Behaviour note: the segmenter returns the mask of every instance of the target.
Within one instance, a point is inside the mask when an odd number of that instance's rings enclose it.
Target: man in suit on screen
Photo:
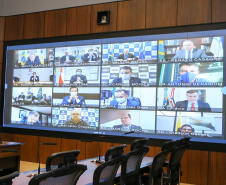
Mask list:
[[[25,66],[30,65],[36,65],[37,66],[42,65],[38,56],[37,56],[33,53],[32,52],[29,56],[28,60],[26,61]]]
[[[184,41],[183,42],[183,49],[178,51],[177,52],[175,56],[174,55],[173,59],[180,59],[185,58],[183,59],[198,58],[203,58],[207,57],[207,56],[204,51],[205,50],[199,49],[194,48],[194,43],[190,40],[186,40]]]
[[[39,82],[39,76],[36,75],[36,72],[33,72],[33,76],[30,77],[30,82]]]
[[[127,94],[125,89],[118,89],[114,92],[115,98],[115,99],[110,102],[110,105],[116,106],[118,108],[126,108],[128,106],[132,106],[136,108],[139,106],[141,106],[141,103],[139,98],[132,97],[128,97],[128,94]]]
[[[72,62],[74,62],[75,58],[74,56],[68,54],[70,53],[67,51],[65,51],[65,55],[60,58],[60,63],[62,64]]]
[[[210,112],[211,110],[211,109],[208,103],[200,101],[199,98],[199,94],[197,90],[189,90],[186,92],[187,100],[181,101],[176,102],[175,107],[179,108],[183,108],[188,111],[193,111]]]
[[[87,83],[87,79],[85,75],[82,75],[82,69],[77,69],[76,71],[76,75],[73,75],[70,80],[70,82],[71,84],[76,83]]]
[[[123,124],[118,125],[114,125],[112,129],[113,130],[118,130],[126,132],[135,131],[142,131],[142,128],[139,126],[137,126],[133,124],[131,124],[132,119],[130,114],[124,114],[126,115],[120,118],[122,123]]]
[[[117,58],[118,59],[131,61],[132,60],[138,60],[138,57],[134,55],[131,53],[129,53],[129,49],[124,49],[124,53],[119,55]]]
[[[141,83],[141,79],[136,77],[131,77],[132,72],[132,68],[128,66],[124,66],[120,68],[120,76],[122,77],[114,79],[112,82],[112,84],[128,84],[130,86],[135,86],[140,84]]]

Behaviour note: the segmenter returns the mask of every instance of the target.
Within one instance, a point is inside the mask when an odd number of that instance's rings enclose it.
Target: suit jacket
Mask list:
[[[139,58],[134,55],[130,53],[128,53],[128,57],[126,58],[132,58],[134,60],[139,60],[137,59]],[[119,59],[126,60],[124,58],[124,54],[125,53],[121,54],[116,58]]]
[[[30,79],[31,82],[35,81],[36,82],[40,81],[39,80],[39,76],[36,76],[35,80],[34,81],[34,76],[31,76]]]
[[[32,63],[29,57],[25,64],[25,66],[28,65],[42,65],[38,56],[36,56],[33,64]]]
[[[62,56],[60,59],[60,63],[64,63],[66,60],[66,56]],[[74,62],[75,58],[74,56],[70,55],[69,56],[69,60],[73,62]]]
[[[211,111],[211,109],[208,103],[204,102],[198,100],[197,103],[198,101],[198,111],[204,112],[209,111]],[[188,102],[188,100],[184,100],[186,101],[182,101],[176,102],[175,107],[180,108],[187,108]]]
[[[203,58],[207,57],[207,56],[204,51],[205,50],[199,49],[193,49],[192,54],[192,58]],[[174,59],[180,59],[185,58],[185,56],[186,50],[184,49],[177,51],[176,55],[172,58]]]
[[[83,60],[85,62],[89,62],[90,60],[89,53],[85,54],[84,53]],[[97,54],[95,53],[94,52],[91,58],[91,61],[97,61]]]
[[[131,130],[137,129],[136,130],[138,129],[141,130],[143,129],[139,126],[138,126],[131,124]],[[122,129],[123,127],[122,123],[121,125],[114,125],[113,128],[114,129],[118,128]]]
[[[70,83],[76,82],[77,80],[77,75],[73,75],[70,80]],[[82,81],[83,79],[83,83],[87,83],[87,79],[85,75],[81,75],[80,78]]]
[[[141,82],[140,78],[135,77],[131,77],[129,81],[130,82],[130,86],[137,86],[135,85],[131,85],[135,83],[137,84],[141,83]],[[115,79],[114,79],[112,83],[122,83],[122,78],[117,78]]]
[[[25,99],[25,95],[20,95],[19,94],[18,99],[20,98]]]
[[[127,99],[127,103],[126,106],[133,106],[138,107],[136,106],[141,106],[141,103],[139,98],[132,97],[128,97]],[[110,103],[110,105],[118,106],[119,103],[115,100],[112,100]]]
[[[62,104],[69,104],[73,105],[73,104],[76,105],[82,105],[80,106],[85,107],[86,106],[85,102],[85,98],[82,96],[78,96],[78,98],[80,101],[78,104],[75,99],[75,104],[72,102],[74,101],[68,102],[69,98],[70,100],[70,94],[69,96],[65,96],[63,99]]]

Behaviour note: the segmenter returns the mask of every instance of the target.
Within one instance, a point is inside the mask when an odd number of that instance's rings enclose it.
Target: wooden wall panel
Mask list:
[[[182,25],[186,25],[199,24],[211,23],[211,0],[179,0],[178,3],[178,9],[177,22],[178,26]]]
[[[177,0],[147,0],[146,20],[146,28],[166,27],[172,26],[176,26],[177,14]]]
[[[18,16],[14,16],[6,17],[5,22],[5,39],[6,41],[13,40],[18,40],[23,39],[24,20],[24,15],[20,15]]]
[[[86,159],[95,157],[99,156],[98,142],[94,141],[92,142],[86,142],[86,153],[85,151],[86,155]]]
[[[3,41],[4,39],[4,35],[5,21],[5,17],[0,17],[0,41]]]
[[[212,22],[225,22],[226,20],[226,1],[224,0],[212,0]]]
[[[226,153],[210,152],[209,153],[210,157],[209,158],[209,166],[208,181],[208,185],[225,184],[225,180],[226,164]]]
[[[66,28],[67,26],[66,21],[66,17],[67,9],[61,9],[63,10],[59,10],[49,11],[45,12],[45,27],[44,36],[47,37],[62,36],[66,35]]]
[[[0,64],[2,64],[3,60],[3,41],[0,41]],[[0,74],[1,76],[1,72]]]
[[[185,151],[181,163],[183,174],[182,179],[181,177],[181,182],[183,182],[200,185],[205,185],[207,184],[208,174],[208,152],[206,151],[201,151],[187,150],[189,151]]]
[[[17,134],[2,133],[1,133],[0,136],[1,136],[1,140],[4,141],[8,141],[17,142]]]
[[[149,152],[145,155],[149,157],[154,157],[156,155],[161,152],[161,147],[155,147],[149,146]]]
[[[37,158],[38,148],[38,136],[24,135],[17,135],[17,142],[24,143],[25,143],[25,144],[21,146],[21,160],[24,161],[34,162],[38,162]]]
[[[80,7],[67,9],[67,26],[66,35],[86,34],[88,34],[90,33],[90,22],[91,6],[83,6],[85,7]]]
[[[26,39],[41,38],[44,36],[44,12],[42,12],[38,13],[26,14],[24,20],[24,37],[22,38]]]
[[[60,152],[61,150],[61,138],[55,138],[47,137],[43,137],[39,136],[39,143],[40,159],[41,163],[44,163],[45,165],[47,157],[51,154],[56,152]],[[57,145],[44,145],[41,143],[57,143]]]
[[[106,32],[112,32],[116,31],[117,12],[117,3],[108,3],[104,4],[94,5],[92,6],[91,19],[91,33]],[[101,12],[99,11],[110,11],[110,24],[98,25],[97,22],[97,12]]]
[[[105,154],[109,148],[110,148],[114,145],[112,143],[102,142],[100,142],[100,148],[101,156],[105,156]]]
[[[118,8],[117,27],[117,31],[128,30],[145,29],[145,16],[146,4],[146,0],[132,0],[128,1],[118,2]]]

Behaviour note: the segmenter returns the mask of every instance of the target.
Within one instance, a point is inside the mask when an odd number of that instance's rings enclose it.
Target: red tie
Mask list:
[[[192,104],[191,109],[191,111],[195,111],[195,107],[193,102]]]

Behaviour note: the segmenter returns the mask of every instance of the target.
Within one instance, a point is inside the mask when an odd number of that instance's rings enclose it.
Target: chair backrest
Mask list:
[[[141,148],[145,146],[146,148],[147,144],[147,140],[148,141],[150,140],[147,138],[140,138],[142,139],[137,139],[132,142],[130,149],[130,151],[137,150],[135,149]]]
[[[3,176],[0,177],[0,185],[11,185],[12,183],[12,179],[13,179],[18,176],[19,176],[19,172],[17,171],[15,172],[14,172],[10,174]]]
[[[125,143],[124,145],[115,146],[108,149],[108,150],[105,155],[105,162],[106,162],[120,156],[124,154],[124,147],[126,147]]]
[[[77,156],[79,155],[80,151],[78,150],[74,150],[70,151],[67,151],[54,153],[49,156],[46,161],[46,171],[51,171],[49,170],[55,169],[59,167],[63,167],[62,166],[74,163],[77,163]]]
[[[113,185],[115,181],[115,177],[118,169],[121,164],[121,162],[125,159],[126,155],[124,154],[123,154],[119,156],[102,164],[95,169],[93,177],[93,185]]]
[[[177,145],[173,151],[172,152],[170,157],[169,164],[167,170],[167,177],[169,177],[169,180],[171,184],[177,184],[179,182],[180,178],[180,173],[181,163],[180,163],[184,153],[186,149],[188,149],[191,145],[190,138],[181,138],[183,139],[179,140]]]
[[[51,171],[38,175],[34,177],[30,180],[28,185],[63,185],[61,184],[68,185],[76,185],[77,182],[80,176],[87,170],[87,166],[86,165],[76,164],[70,164],[70,165],[55,169]]]
[[[125,160],[123,160],[121,168],[121,174],[120,183],[121,185],[128,184],[132,184],[134,185],[139,184],[140,180],[140,167],[142,160],[145,155],[149,150],[150,149],[146,146],[145,146],[141,148],[137,148],[136,150],[130,151],[130,152],[126,154],[126,156]]]

